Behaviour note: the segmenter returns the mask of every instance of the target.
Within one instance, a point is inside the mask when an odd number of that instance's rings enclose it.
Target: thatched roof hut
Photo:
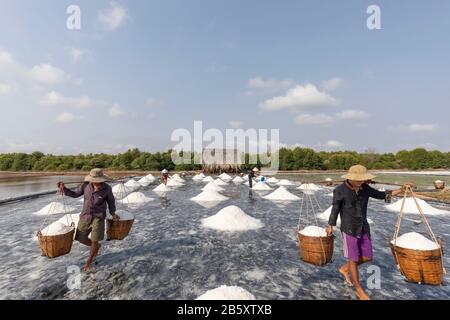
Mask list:
[[[243,154],[235,149],[203,149],[203,171],[208,174],[223,173],[239,173],[241,168]]]

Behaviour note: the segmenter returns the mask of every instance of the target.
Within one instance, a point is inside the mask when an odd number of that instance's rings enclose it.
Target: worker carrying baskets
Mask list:
[[[376,177],[366,171],[368,170],[362,165],[355,165],[350,168],[348,173],[342,177],[347,180],[333,190],[333,205],[326,230],[328,235],[333,235],[333,227],[336,225],[339,214],[341,219],[341,224],[340,228],[342,233],[344,255],[349,261],[339,268],[339,272],[343,275],[347,284],[353,286],[359,299],[364,300],[368,300],[369,298],[361,286],[359,280],[358,266],[372,260],[372,244],[369,224],[367,220],[367,207],[369,198],[372,198],[389,201],[391,197],[399,195],[404,192],[406,187],[411,187],[412,183],[405,184],[401,189],[390,191],[379,191],[369,186],[367,182]]]
[[[102,169],[94,169],[85,177],[85,181],[80,187],[74,191],[66,188],[62,182],[58,182],[57,185],[60,193],[73,198],[77,198],[84,195],[84,204],[75,234],[75,240],[85,245],[90,247],[90,254],[83,271],[89,271],[95,258],[98,254],[100,247],[100,241],[104,240],[105,232],[105,223],[107,206],[111,215],[114,220],[120,220],[120,217],[116,215],[116,210],[115,199],[111,188],[106,182],[109,178],[104,174]]]

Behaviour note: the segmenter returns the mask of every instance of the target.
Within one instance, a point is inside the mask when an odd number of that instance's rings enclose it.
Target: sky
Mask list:
[[[281,146],[305,146],[320,150],[345,150],[389,152],[420,147],[445,151],[450,151],[449,103],[450,99],[450,2],[445,0],[425,1],[372,1],[230,0],[93,1],[75,0],[0,0],[0,152],[31,152],[36,150],[56,154],[95,153],[119,153],[133,147],[152,152],[167,150],[177,144],[170,138],[175,129],[193,131],[195,120],[203,122],[203,128],[279,129]],[[374,4],[380,8],[381,29],[370,30],[367,26],[367,8]],[[67,27],[69,5],[76,5],[81,9],[80,30],[72,30]]]

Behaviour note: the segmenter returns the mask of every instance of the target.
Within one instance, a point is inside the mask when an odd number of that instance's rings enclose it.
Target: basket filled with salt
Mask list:
[[[308,226],[299,231],[298,229],[297,236],[299,241],[300,253],[301,257],[304,262],[319,266],[325,265],[332,261],[332,259],[334,248],[334,236],[332,235],[328,236],[324,228],[319,227],[315,226]]]
[[[74,236],[75,228],[73,223],[69,226],[68,226],[58,221],[51,224],[38,232],[37,235],[42,255],[50,258],[54,258],[68,254],[71,250]]]
[[[122,240],[126,238],[129,234],[134,222],[134,215],[129,212],[123,210],[119,210],[115,213],[120,217],[120,220],[114,220],[110,217],[108,217],[107,222],[107,240]]]

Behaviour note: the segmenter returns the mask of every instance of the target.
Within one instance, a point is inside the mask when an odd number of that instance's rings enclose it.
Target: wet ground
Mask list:
[[[295,233],[300,209],[300,202],[277,204],[261,198],[261,194],[254,192],[250,197],[247,186],[230,184],[223,193],[231,198],[209,209],[188,200],[200,192],[203,183],[196,183],[188,179],[188,184],[160,197],[151,191],[155,185],[145,188],[143,192],[156,200],[133,210],[136,220],[130,235],[123,241],[104,242],[94,272],[81,275],[81,288],[69,289],[66,282],[76,279],[67,270],[74,266],[81,268],[88,255],[87,249],[78,243],[74,243],[71,254],[51,260],[41,256],[34,235],[43,222],[43,218],[31,214],[55,199],[53,195],[22,202],[0,206],[0,298],[5,299],[194,299],[208,290],[224,285],[240,286],[252,293],[257,299],[354,299],[353,293],[346,285],[336,269],[343,263],[341,236],[337,234],[335,243],[334,262],[324,267],[312,266],[301,261]],[[373,220],[372,233],[374,245],[374,260],[372,264],[360,267],[362,282],[366,287],[366,281],[373,273],[373,266],[378,267],[380,272],[380,287],[368,291],[373,299],[450,299],[449,275],[445,277],[445,286],[423,286],[405,282],[396,267],[388,245],[388,239],[393,233],[396,214],[385,210],[383,201],[371,200],[368,216]],[[202,228],[200,219],[216,214],[223,207],[234,204],[240,207],[248,214],[261,220],[266,226],[258,230],[236,233],[219,232]],[[450,243],[450,216],[429,216],[429,221],[436,235],[441,236],[445,243]],[[405,220],[402,226],[402,232],[415,231],[426,232],[424,224],[416,225],[413,221]],[[331,203],[332,198],[327,196],[329,190],[316,193],[320,206],[325,210]],[[449,251],[445,248],[445,265],[450,266]],[[69,203],[81,209],[81,203],[71,199]],[[301,191],[291,188],[291,192],[301,196]],[[433,205],[450,211],[449,206]],[[57,220],[60,215],[50,217],[50,222]],[[417,215],[406,218],[418,219]]]

